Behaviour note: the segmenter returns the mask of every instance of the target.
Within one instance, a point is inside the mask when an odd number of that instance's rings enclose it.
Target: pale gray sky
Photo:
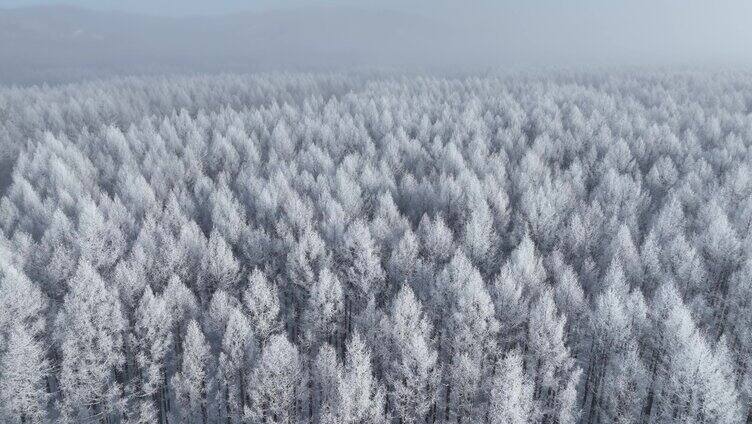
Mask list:
[[[752,50],[752,1],[746,0],[69,0],[62,3],[100,10],[114,10],[173,17],[192,15],[225,14],[247,11],[255,12],[281,9],[294,10],[315,5],[344,6],[373,10],[388,10],[421,15],[434,20],[473,30],[523,51],[535,51],[545,55],[614,57],[643,55],[650,60],[659,60],[661,55],[673,55],[681,59],[690,59],[694,56],[701,60],[728,57],[748,60]],[[48,0],[0,0],[0,6],[10,7],[61,3]]]
[[[65,4],[97,12],[129,12],[140,16],[94,14],[84,11],[43,8],[0,12],[0,75],[56,66],[70,68],[97,66],[122,69],[131,65],[170,66],[188,70],[211,64],[212,69],[281,68],[424,65],[428,66],[490,68],[521,66],[730,65],[752,65],[752,0],[304,0],[68,0]],[[50,0],[0,0],[0,9],[61,4]]]

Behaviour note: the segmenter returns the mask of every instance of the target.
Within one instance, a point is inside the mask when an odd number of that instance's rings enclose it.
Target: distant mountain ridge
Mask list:
[[[410,66],[418,64],[447,62],[450,56],[454,61],[461,60],[460,47],[453,41],[460,32],[448,26],[419,16],[394,12],[379,12],[340,7],[314,7],[296,10],[181,18],[159,17],[117,12],[95,11],[67,6],[51,6],[0,10],[0,82],[16,82],[55,81],[57,71],[59,80],[76,79],[67,75],[83,74],[140,73],[146,71],[188,71],[308,69],[367,66]]]

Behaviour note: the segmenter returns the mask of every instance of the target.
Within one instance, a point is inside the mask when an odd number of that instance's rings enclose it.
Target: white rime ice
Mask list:
[[[653,72],[646,71],[513,74],[446,78],[378,73],[128,77],[41,87],[0,87],[0,422],[15,423],[403,423],[597,424],[602,423],[751,423],[752,411],[752,76],[741,72]]]

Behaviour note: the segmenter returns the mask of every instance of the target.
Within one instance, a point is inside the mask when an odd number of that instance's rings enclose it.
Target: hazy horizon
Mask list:
[[[186,1],[177,8],[164,1],[119,3],[82,0],[65,2],[1,0],[0,5],[0,82],[52,82],[98,76],[144,73],[149,70],[192,72],[348,69],[385,67],[404,70],[442,69],[472,72],[516,68],[565,67],[581,68],[638,66],[707,67],[737,66],[747,68],[752,62],[752,31],[747,23],[752,15],[752,3],[736,0],[715,2],[666,0],[651,2],[646,0],[605,2],[587,0],[563,4],[554,0],[489,2],[477,1],[470,7],[457,1],[353,1],[207,2]],[[81,78],[67,77],[79,73]]]

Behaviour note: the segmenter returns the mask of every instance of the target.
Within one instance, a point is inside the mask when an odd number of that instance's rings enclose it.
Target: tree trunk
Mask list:
[[[229,385],[225,383],[225,406],[227,417],[227,421],[226,419],[227,424],[231,424],[232,423],[231,416],[232,418],[232,413],[230,403],[230,396]]]
[[[654,398],[654,388],[657,371],[657,355],[654,353],[653,358],[651,374],[651,378],[650,385],[646,399],[646,403],[645,407],[643,411],[644,420],[647,422],[652,413],[653,402]]]
[[[450,410],[450,405],[451,385],[447,384],[446,392],[445,405],[445,422],[449,422]]]

